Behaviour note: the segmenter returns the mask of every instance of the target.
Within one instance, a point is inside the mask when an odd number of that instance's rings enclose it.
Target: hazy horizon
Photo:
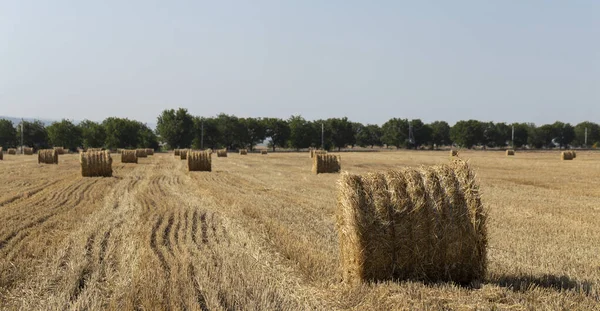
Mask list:
[[[600,41],[600,3],[591,1],[531,1],[524,3],[462,1],[439,3],[385,1],[374,3],[351,1],[298,1],[292,2],[264,1],[225,3],[176,1],[168,2],[134,0],[126,2],[83,3],[75,1],[8,1],[0,4],[0,116],[101,121],[110,116],[125,117],[152,124],[164,109],[187,108],[192,115],[213,116],[221,112],[242,117],[287,117],[298,114],[310,120],[345,116],[354,121],[381,124],[393,117],[454,122],[473,118],[482,121],[552,123],[557,120],[574,124],[584,121],[600,122]]]

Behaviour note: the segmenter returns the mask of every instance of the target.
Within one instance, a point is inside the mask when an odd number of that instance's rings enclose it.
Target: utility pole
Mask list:
[[[514,134],[515,132],[514,125],[512,125],[512,134],[511,139],[512,145],[512,149],[514,149]]]
[[[202,118],[201,127],[201,150],[204,150],[203,145],[204,128],[204,118]]]
[[[588,129],[586,126],[585,131],[585,140],[584,144],[587,149],[587,139],[588,133]]]
[[[23,149],[24,145],[24,119],[22,119],[21,126],[21,153],[23,156],[24,152],[24,147]]]
[[[321,139],[322,137],[321,142],[321,149],[324,150],[324,123],[322,123],[322,133],[321,137],[322,135]]]

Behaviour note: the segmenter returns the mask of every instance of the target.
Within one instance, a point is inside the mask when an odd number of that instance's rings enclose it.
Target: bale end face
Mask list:
[[[227,149],[220,149],[222,150],[217,150],[217,157],[227,157]]]
[[[16,155],[17,153],[17,149],[15,148],[8,148],[7,150],[7,154],[12,155]]]
[[[330,173],[339,173],[341,169],[341,156],[337,155],[323,154],[315,154],[313,159],[313,163],[312,170],[313,174]]]
[[[26,155],[33,155],[33,148],[27,147],[23,147],[23,153]]]
[[[448,165],[405,169],[383,173],[373,173],[360,176],[344,173],[338,183],[338,202],[336,227],[339,233],[340,251],[340,261],[344,281],[352,283],[396,279],[405,279],[467,283],[484,278],[487,265],[487,212],[482,205],[475,177],[467,163],[457,160]]]
[[[561,153],[561,160],[573,160],[574,158],[573,153],[570,151],[564,151],[562,152]]]
[[[513,156],[515,155],[515,151],[513,150],[506,150],[506,156]]]
[[[451,150],[450,152],[450,156],[453,157],[457,157],[458,155],[458,151],[456,150]]]
[[[180,156],[180,160],[186,160],[187,158],[187,157],[189,150],[187,149],[181,149],[179,152]]]
[[[174,156],[180,156],[180,149],[174,149]]]
[[[187,155],[188,171],[202,171],[211,172],[212,167],[211,166],[211,153],[204,151],[196,152],[198,151],[190,151]]]

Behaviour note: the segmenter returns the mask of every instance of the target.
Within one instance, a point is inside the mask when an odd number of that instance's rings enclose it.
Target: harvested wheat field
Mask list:
[[[79,156],[74,154],[61,155],[60,165],[39,166],[34,157],[6,156],[0,163],[0,279],[0,309],[19,310],[402,310],[597,310],[600,300],[600,153],[578,152],[577,161],[560,161],[559,152],[519,152],[519,157],[506,157],[504,152],[462,151],[459,158],[468,159],[477,176],[482,203],[487,210],[487,270],[482,281],[465,284],[404,280],[351,284],[342,281],[341,261],[336,219],[339,174],[311,174],[311,160],[305,153],[270,153],[268,158],[233,155],[226,160],[212,161],[212,172],[189,172],[186,162],[167,154],[158,154],[137,165],[126,165],[116,156],[112,165],[112,178],[81,178]],[[401,151],[372,153],[344,153],[343,171],[355,174],[400,170],[408,166],[448,164],[448,151]]]

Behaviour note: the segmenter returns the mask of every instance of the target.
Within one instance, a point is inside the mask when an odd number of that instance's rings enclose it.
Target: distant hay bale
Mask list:
[[[312,172],[315,174],[328,173],[339,173],[341,169],[341,156],[337,155],[323,154],[315,154],[313,160]]]
[[[0,147],[0,160],[3,160],[3,149],[4,148]]]
[[[81,171],[83,177],[112,177],[112,159],[110,153],[107,151],[89,151],[80,153],[80,157]]]
[[[268,153],[268,151],[266,150],[261,150],[261,155],[267,155]]]
[[[174,156],[180,156],[180,149],[174,149]]]
[[[574,159],[578,156],[576,156],[576,152],[573,150],[569,151],[572,153],[573,160]]]
[[[185,160],[187,159],[187,155],[189,151],[188,149],[181,149],[180,152],[180,158],[181,160]]]
[[[211,153],[204,151],[188,151],[187,157],[188,171],[204,171],[211,172]]]
[[[573,160],[574,158],[573,153],[570,151],[564,151],[562,152],[561,153],[561,160]]]
[[[136,149],[136,156],[139,158],[145,158],[147,157],[147,153],[146,149]]]
[[[309,150],[310,159],[311,158],[315,158],[313,157],[317,154],[327,154],[327,151],[325,150],[320,150],[313,149]]]
[[[137,150],[121,150],[121,162],[124,163],[136,163],[137,165],[138,161]]]
[[[15,148],[8,148],[7,150],[7,154],[12,155],[16,155],[17,153],[17,149]]]
[[[33,148],[27,147],[23,147],[23,153],[26,155],[33,155]]]
[[[247,155],[248,152],[247,149],[240,149],[239,152],[240,155]]]
[[[450,154],[451,157],[458,156],[458,151],[456,150],[452,150],[451,149]]]
[[[38,153],[38,164],[58,164],[58,151],[54,149],[45,149],[43,150],[39,150]]]
[[[465,161],[455,160],[451,164],[427,167],[409,168],[383,173],[371,173],[362,176],[344,173],[338,183],[337,227],[339,235],[341,264],[344,281],[352,283],[367,281],[402,279],[437,281],[452,281],[464,284],[484,278],[487,265],[487,230],[486,226],[487,212],[480,201],[479,188],[473,172]]]
[[[103,151],[103,148],[87,148],[86,151],[89,152],[96,152]]]
[[[513,150],[506,150],[506,156],[513,156],[515,155],[515,151]]]
[[[219,149],[221,150],[217,150],[217,157],[227,157],[227,149]]]
[[[65,147],[54,147],[53,149],[57,151],[58,155],[64,155],[66,152],[64,148]]]
[[[150,148],[146,148],[146,154],[149,156],[153,156],[154,154],[154,149]]]

